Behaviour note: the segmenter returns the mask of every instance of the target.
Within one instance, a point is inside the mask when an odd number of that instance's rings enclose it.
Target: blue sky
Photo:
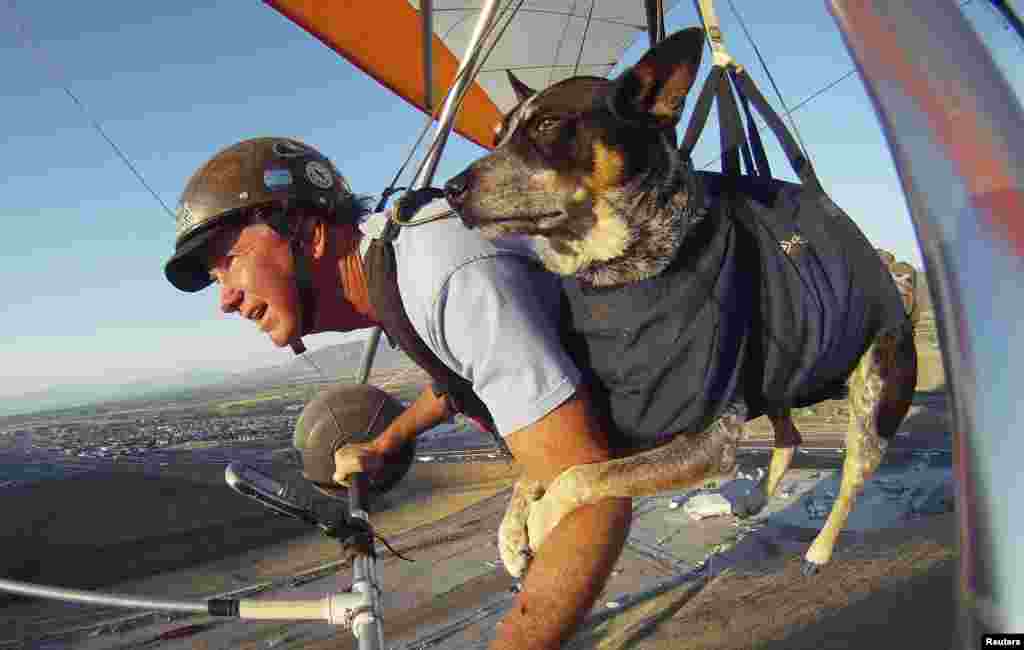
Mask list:
[[[173,207],[189,174],[217,149],[244,138],[271,134],[295,137],[315,145],[332,158],[358,192],[377,193],[386,185],[416,138],[425,118],[311,37],[260,2],[92,3],[23,0],[0,10],[0,62],[4,75],[0,170],[0,276],[3,280],[0,358],[4,358],[0,398],[67,383],[115,383],[205,369],[239,370],[288,360],[290,351],[276,349],[247,322],[218,315],[215,290],[183,295],[163,278],[162,265],[173,246],[173,221],[130,172],[61,87],[66,83],[169,207]],[[800,133],[829,192],[877,243],[920,266],[920,256],[888,149],[859,79],[854,75],[795,113]],[[792,106],[853,68],[823,1],[774,3],[735,0],[788,104]],[[974,0],[964,12],[993,47],[1019,90],[1022,51],[984,2]],[[774,104],[772,89],[725,2],[718,5],[730,51],[747,67]],[[455,137],[436,175],[440,181],[457,172],[483,151]],[[694,156],[698,167],[717,156],[717,134],[709,128]],[[685,1],[668,19],[669,31],[696,23],[691,3]],[[338,334],[310,337],[313,346],[342,340]],[[630,48],[624,61],[633,62],[645,51],[645,43]],[[774,170],[786,169],[773,143]]]

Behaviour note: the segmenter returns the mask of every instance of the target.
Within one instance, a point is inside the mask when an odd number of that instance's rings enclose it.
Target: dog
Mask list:
[[[715,313],[715,332],[728,331],[732,323],[748,340],[798,344],[792,331],[816,309],[793,317],[794,326],[765,333],[772,316],[749,297],[769,294],[773,275],[763,271],[757,284],[744,278],[752,256],[762,268],[798,267],[826,274],[837,268],[850,289],[835,302],[849,317],[851,300],[887,316],[857,329],[853,324],[834,347],[855,351],[827,375],[829,389],[799,385],[801,374],[784,377],[802,399],[766,401],[756,387],[748,393],[762,400],[754,412],[733,409],[695,392],[679,395],[679,403],[695,405],[689,421],[700,424],[656,441],[653,447],[621,450],[612,461],[571,467],[546,486],[523,481],[516,485],[499,532],[499,547],[508,571],[517,576],[526,571],[530,556],[560,519],[576,508],[609,497],[633,497],[730,481],[736,474],[736,450],[743,437],[744,422],[752,415],[767,414],[775,433],[775,447],[765,479],[733,508],[737,516],[755,515],[775,493],[801,439],[790,415],[791,409],[848,392],[851,411],[840,492],[826,522],[803,557],[802,572],[811,576],[827,564],[858,493],[880,464],[888,444],[908,411],[916,385],[917,363],[912,331],[916,318],[915,271],[870,246],[851,221],[827,200],[820,228],[845,229],[839,238],[848,249],[830,253],[821,236],[794,231],[766,246],[742,248],[747,237],[720,214],[708,174],[696,173],[676,148],[675,128],[699,67],[704,38],[702,29],[692,27],[663,40],[616,80],[574,76],[537,93],[508,73],[519,102],[495,128],[495,149],[446,183],[446,196],[466,225],[491,238],[525,234],[537,242],[542,262],[584,297],[639,287],[669,276],[684,284],[701,273],[703,261],[715,256],[710,268],[733,268],[716,276],[716,304],[693,314]],[[741,382],[765,361],[764,346],[734,344],[732,357],[716,349],[707,353],[696,340],[689,350]],[[630,368],[607,366],[594,372],[598,383]],[[824,351],[804,366],[829,365]],[[787,289],[794,297],[797,311],[810,299]],[[673,354],[671,348],[657,348],[650,359]],[[581,333],[592,340],[600,327]]]

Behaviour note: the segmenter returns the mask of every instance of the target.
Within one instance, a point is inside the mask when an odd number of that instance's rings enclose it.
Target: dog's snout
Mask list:
[[[471,184],[471,171],[467,169],[446,182],[444,189],[447,200],[453,207],[458,208],[465,199]]]

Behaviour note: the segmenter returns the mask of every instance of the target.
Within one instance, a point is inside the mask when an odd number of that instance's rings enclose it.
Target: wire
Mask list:
[[[852,69],[840,77],[834,80],[827,85],[816,91],[787,111],[786,115],[802,108],[814,99],[823,94],[832,88],[856,73],[856,69]],[[722,158],[721,154],[702,165],[701,169],[705,169]],[[768,124],[759,116],[756,118],[759,123],[759,127],[764,127]]]
[[[790,109],[782,111],[788,117],[794,112],[802,108],[810,102],[856,73],[856,68],[851,68],[847,72],[816,91],[798,103]],[[700,169],[705,169],[721,159],[723,154],[721,154],[702,165]],[[958,8],[962,9],[972,3],[972,0],[962,0],[958,6]],[[764,127],[768,124],[762,118],[756,117],[760,127]],[[803,149],[803,143],[801,142],[801,146]],[[730,0],[730,6],[733,4]],[[806,156],[806,147],[804,151]],[[739,19],[738,13],[737,18]]]
[[[585,25],[584,30],[573,71],[573,76],[576,76],[579,68],[583,52],[593,15],[594,7],[596,3],[596,0],[592,0]]]
[[[554,52],[553,62],[557,62],[559,59],[562,47],[567,37],[567,34],[571,20],[571,18],[575,16],[576,4],[575,0],[574,0],[566,16],[566,20]],[[554,69],[552,69],[548,79],[547,85],[551,86],[554,76]]]
[[[801,137],[795,121],[792,116],[792,111],[789,110],[779,88],[776,83],[769,69],[745,23],[735,7],[733,0],[727,0],[730,8],[751,45],[755,54],[762,66],[770,83],[774,89],[784,113],[789,119],[796,138],[803,153],[804,157],[810,161],[809,152]]]
[[[497,27],[498,23],[507,15],[508,17],[496,37],[492,41],[487,51],[481,59],[476,69],[465,68],[453,80],[442,99],[438,104],[433,113],[428,113],[428,117],[415,144],[410,151],[409,155],[398,171],[391,184],[392,188],[397,182],[418,150],[430,128],[438,118],[447,100],[462,76],[471,74],[475,77],[497,44],[512,20],[521,8],[525,0],[509,0],[498,17],[489,27],[488,32],[481,38],[481,43],[487,40]],[[433,144],[423,157],[428,157],[433,149]],[[469,91],[468,85],[465,92]]]
[[[124,152],[104,130],[98,121],[92,117],[84,104],[63,80],[64,78],[57,66],[42,53],[42,49],[32,40],[28,34],[27,24],[17,16],[14,0],[9,0],[8,7],[14,28],[23,41],[26,48],[32,51],[44,68],[47,68],[51,76],[81,111],[90,124],[109,145],[142,185],[161,206],[168,215],[175,219],[174,213],[146,181],[137,168]]]

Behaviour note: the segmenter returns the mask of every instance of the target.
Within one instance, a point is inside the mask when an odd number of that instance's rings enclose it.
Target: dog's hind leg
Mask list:
[[[577,508],[607,498],[649,496],[664,490],[702,487],[710,482],[722,483],[736,477],[736,451],[743,434],[743,417],[727,414],[718,420],[705,433],[698,435],[681,434],[662,446],[626,457],[600,463],[577,465],[565,470],[547,488],[543,497],[530,505],[528,526],[530,547],[536,550],[547,535],[563,517]]]
[[[775,436],[775,443],[767,477],[751,489],[749,493],[738,497],[733,506],[733,513],[740,517],[750,517],[760,512],[775,493],[785,473],[791,465],[796,449],[802,439],[791,418],[789,408],[768,414]]]
[[[881,462],[888,444],[908,411],[915,391],[917,375],[917,356],[914,341],[916,310],[913,277],[899,277],[893,272],[909,318],[902,326],[878,336],[861,359],[850,380],[849,398],[851,415],[846,441],[846,455],[843,467],[840,490],[826,523],[806,553],[803,571],[805,575],[811,575],[830,560],[837,539],[866,480],[871,477]],[[891,271],[900,264],[890,266]]]

